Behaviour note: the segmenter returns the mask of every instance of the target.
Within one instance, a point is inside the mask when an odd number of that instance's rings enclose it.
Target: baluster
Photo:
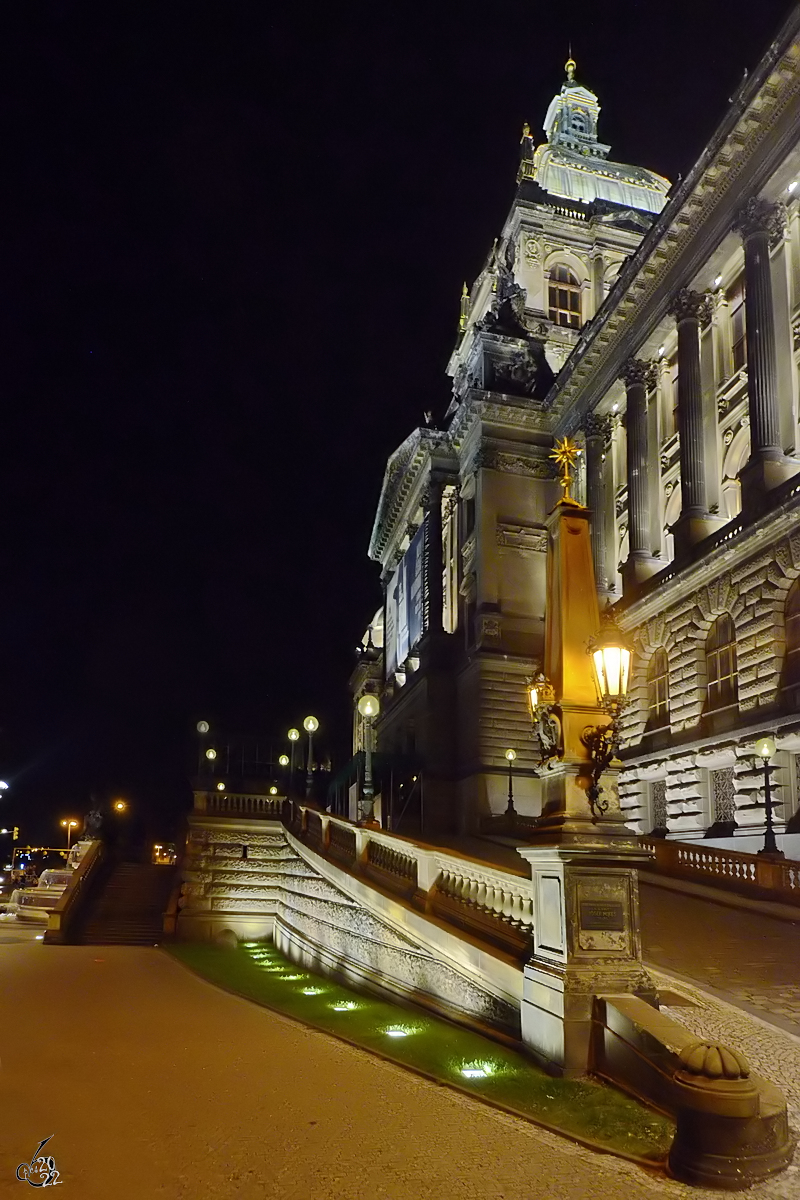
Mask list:
[[[456,892],[457,898],[464,903],[469,903],[469,895],[470,881],[464,876],[459,874],[457,877]]]
[[[513,897],[510,892],[504,891],[503,898],[503,904],[502,911],[503,919],[510,923],[513,910]]]
[[[503,912],[503,892],[500,886],[495,886],[494,893],[493,911],[498,918],[502,918]]]
[[[530,896],[523,897],[522,905],[521,926],[526,929],[532,927],[533,923],[533,902]]]
[[[473,879],[469,881],[469,887],[465,898],[470,907],[475,907],[477,896],[479,886],[478,881]]]
[[[511,920],[515,928],[520,928],[522,923],[521,919],[522,915],[522,897],[518,894],[514,894],[512,901]]]
[[[485,906],[487,890],[487,886],[485,882],[481,881],[478,885],[475,900],[475,904],[477,908],[483,910]]]

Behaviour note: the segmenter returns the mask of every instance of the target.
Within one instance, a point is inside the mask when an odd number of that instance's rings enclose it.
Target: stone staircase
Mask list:
[[[116,863],[111,873],[90,901],[82,923],[78,941],[82,944],[154,945],[162,940],[162,921],[175,875],[174,868],[129,862]]]

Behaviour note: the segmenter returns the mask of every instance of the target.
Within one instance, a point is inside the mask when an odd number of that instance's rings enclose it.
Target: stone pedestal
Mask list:
[[[521,1021],[523,1041],[548,1071],[565,1076],[585,1075],[592,1063],[592,1016],[595,996],[608,992],[631,994],[656,1005],[656,987],[641,964],[637,868],[648,859],[637,845],[620,850],[610,847],[602,850],[600,837],[595,848],[519,846],[518,851],[530,864],[534,891],[534,953],[524,969]]]

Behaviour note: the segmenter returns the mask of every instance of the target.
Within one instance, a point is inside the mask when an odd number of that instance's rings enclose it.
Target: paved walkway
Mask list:
[[[800,912],[797,922],[779,920],[753,912],[728,907],[641,882],[640,893],[643,951],[646,961],[693,980],[800,1036]]]
[[[649,1174],[611,1156],[598,1155],[216,989],[191,975],[160,950],[119,947],[48,947],[33,942],[0,947],[0,1042],[2,1105],[0,1196],[23,1199],[29,1185],[15,1181],[17,1164],[31,1157],[40,1139],[55,1134],[48,1146],[65,1185],[61,1196],[83,1200],[182,1200],[256,1200],[480,1200],[646,1200],[712,1196]],[[748,1196],[764,1200],[800,1195],[797,1172],[760,1186]]]

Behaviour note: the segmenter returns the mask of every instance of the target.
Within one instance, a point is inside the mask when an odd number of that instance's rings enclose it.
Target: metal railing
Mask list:
[[[658,838],[642,837],[639,842],[654,854],[654,862],[648,869],[667,875],[709,884],[761,899],[771,899],[800,906],[800,862],[788,859],[772,859],[766,856]]]

